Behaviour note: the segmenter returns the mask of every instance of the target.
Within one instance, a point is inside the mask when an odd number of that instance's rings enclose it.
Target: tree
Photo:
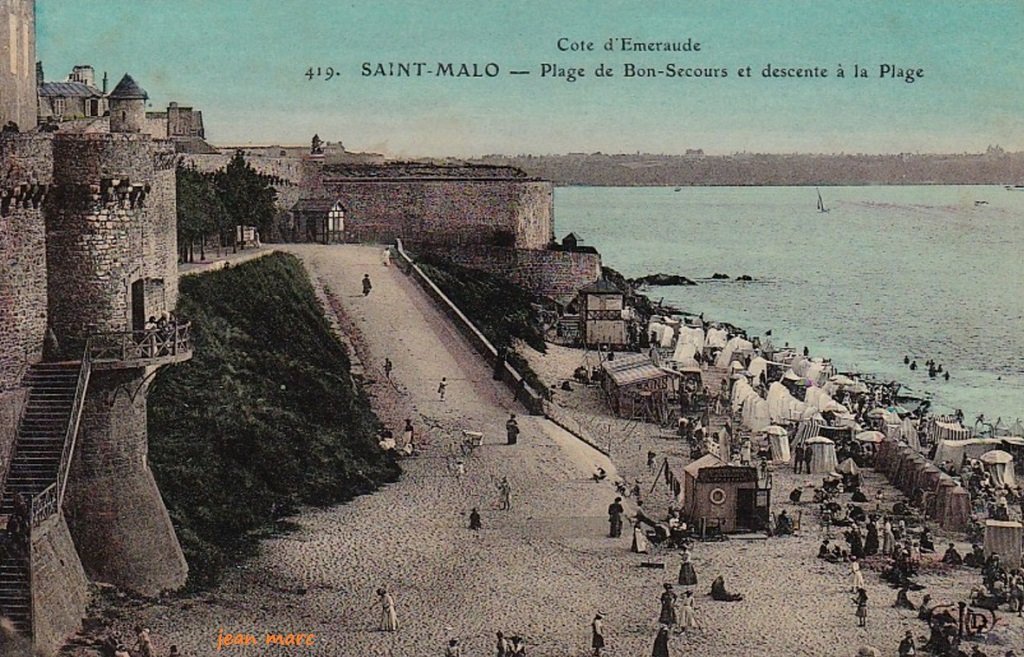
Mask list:
[[[217,172],[214,177],[217,191],[224,210],[223,218],[218,228],[224,241],[234,243],[236,226],[255,225],[262,236],[271,234],[276,211],[276,192],[271,183],[270,177],[259,173],[249,165],[240,149],[235,154],[224,169]]]
[[[200,246],[200,258],[205,260],[205,238],[218,230],[219,224],[223,221],[224,209],[212,177],[199,171],[193,167],[187,167],[179,163],[176,170],[176,180],[177,188],[176,201],[179,259],[184,262],[192,262],[194,244],[198,239]]]

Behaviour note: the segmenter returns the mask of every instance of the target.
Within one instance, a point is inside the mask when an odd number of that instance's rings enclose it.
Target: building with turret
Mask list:
[[[0,124],[17,123],[20,130],[0,133],[0,539],[6,547],[0,554],[0,613],[43,654],[52,653],[79,627],[89,596],[89,582],[105,582],[145,596],[179,588],[186,582],[187,565],[147,460],[147,392],[157,368],[189,360],[192,353],[189,325],[169,318],[178,297],[174,144],[146,133],[146,91],[126,73],[109,95],[109,127],[102,131],[28,131],[35,123],[36,76],[24,78],[21,57],[34,61],[33,1],[0,0],[0,7],[30,29],[5,43],[0,93]],[[74,84],[91,86],[91,67],[76,67]]]

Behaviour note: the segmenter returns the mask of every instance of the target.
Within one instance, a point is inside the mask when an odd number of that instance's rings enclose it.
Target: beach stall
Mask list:
[[[757,468],[727,464],[711,453],[683,467],[683,511],[698,530],[703,527],[718,527],[724,533],[762,530],[767,527],[770,509],[770,490],[759,488]]]
[[[806,440],[806,445],[811,451],[810,473],[815,474],[820,474],[833,472],[838,465],[834,442],[831,440],[822,436],[816,436]]]
[[[601,366],[605,375],[602,380],[602,385],[610,406],[619,417],[638,418],[646,420],[661,420],[667,416],[667,401],[672,389],[672,383],[678,375],[670,370],[658,367],[646,356],[641,353],[604,361]]]
[[[1002,566],[1009,569],[1019,568],[1022,564],[1022,540],[1024,540],[1024,527],[1020,522],[1012,521],[1006,521],[986,520],[984,538],[984,550],[987,557],[993,554],[998,555]]]
[[[996,485],[1016,488],[1016,481],[1015,477],[1013,456],[1009,453],[1002,450],[991,450],[981,455],[980,460],[984,465],[985,469],[988,473]]]

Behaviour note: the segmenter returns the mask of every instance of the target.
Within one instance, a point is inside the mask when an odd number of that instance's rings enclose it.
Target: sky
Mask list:
[[[65,79],[74,64],[89,64],[110,75],[110,88],[127,71],[148,91],[154,111],[172,101],[202,109],[208,140],[217,145],[307,144],[314,132],[327,141],[342,141],[348,150],[380,152],[393,157],[582,152],[679,153],[698,148],[712,155],[738,152],[815,153],[979,152],[996,143],[1009,151],[1024,151],[1024,3],[1019,0],[808,0],[635,2],[584,0],[498,2],[427,0],[343,2],[336,0],[37,0],[37,52],[49,81]],[[639,42],[700,43],[699,52],[623,52],[622,37]],[[363,76],[364,65],[423,61],[422,76]],[[767,65],[779,68],[824,68],[828,78],[763,77]],[[911,83],[881,73],[881,66],[924,72]],[[626,77],[626,64],[661,72],[653,77]],[[450,77],[441,63],[457,74],[462,63],[481,77]],[[726,77],[692,77],[695,69],[725,70]],[[557,73],[568,68],[583,69],[583,77],[571,82]],[[594,50],[561,50],[561,46],[591,42]],[[866,70],[868,78],[853,77],[854,65]],[[594,75],[603,64],[612,76]],[[749,65],[751,77],[737,75]],[[840,65],[847,77],[835,77]]]

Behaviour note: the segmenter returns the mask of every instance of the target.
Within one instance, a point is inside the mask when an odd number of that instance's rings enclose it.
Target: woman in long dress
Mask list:
[[[603,633],[603,626],[602,622],[603,616],[601,613],[597,613],[592,622],[592,641],[593,657],[600,657],[601,651],[604,648],[605,644]]]
[[[647,554],[649,551],[649,543],[643,531],[640,523],[637,521],[634,525],[633,534],[633,539],[631,548],[634,553]]]
[[[696,585],[698,582],[694,567],[693,567],[689,550],[684,547],[681,554],[681,563],[678,578],[679,585],[691,586]]]
[[[694,629],[699,629],[700,627],[696,617],[694,605],[694,600],[692,591],[686,591],[684,596],[681,601],[679,609],[679,621],[681,630]]]
[[[395,608],[395,602],[391,596],[384,588],[380,588],[376,590],[380,600],[381,612],[379,631],[397,631],[398,627],[398,623]]]
[[[661,608],[659,620],[663,625],[672,626],[677,623],[677,616],[676,605],[678,597],[673,590],[672,584],[666,583],[664,586],[664,590],[660,596]]]
[[[668,627],[663,625],[659,630],[653,645],[652,657],[670,657],[668,645],[669,643],[669,631]]]
[[[865,587],[865,581],[858,562],[855,557],[851,557],[850,569],[851,585],[851,591],[857,591],[857,590]]]

